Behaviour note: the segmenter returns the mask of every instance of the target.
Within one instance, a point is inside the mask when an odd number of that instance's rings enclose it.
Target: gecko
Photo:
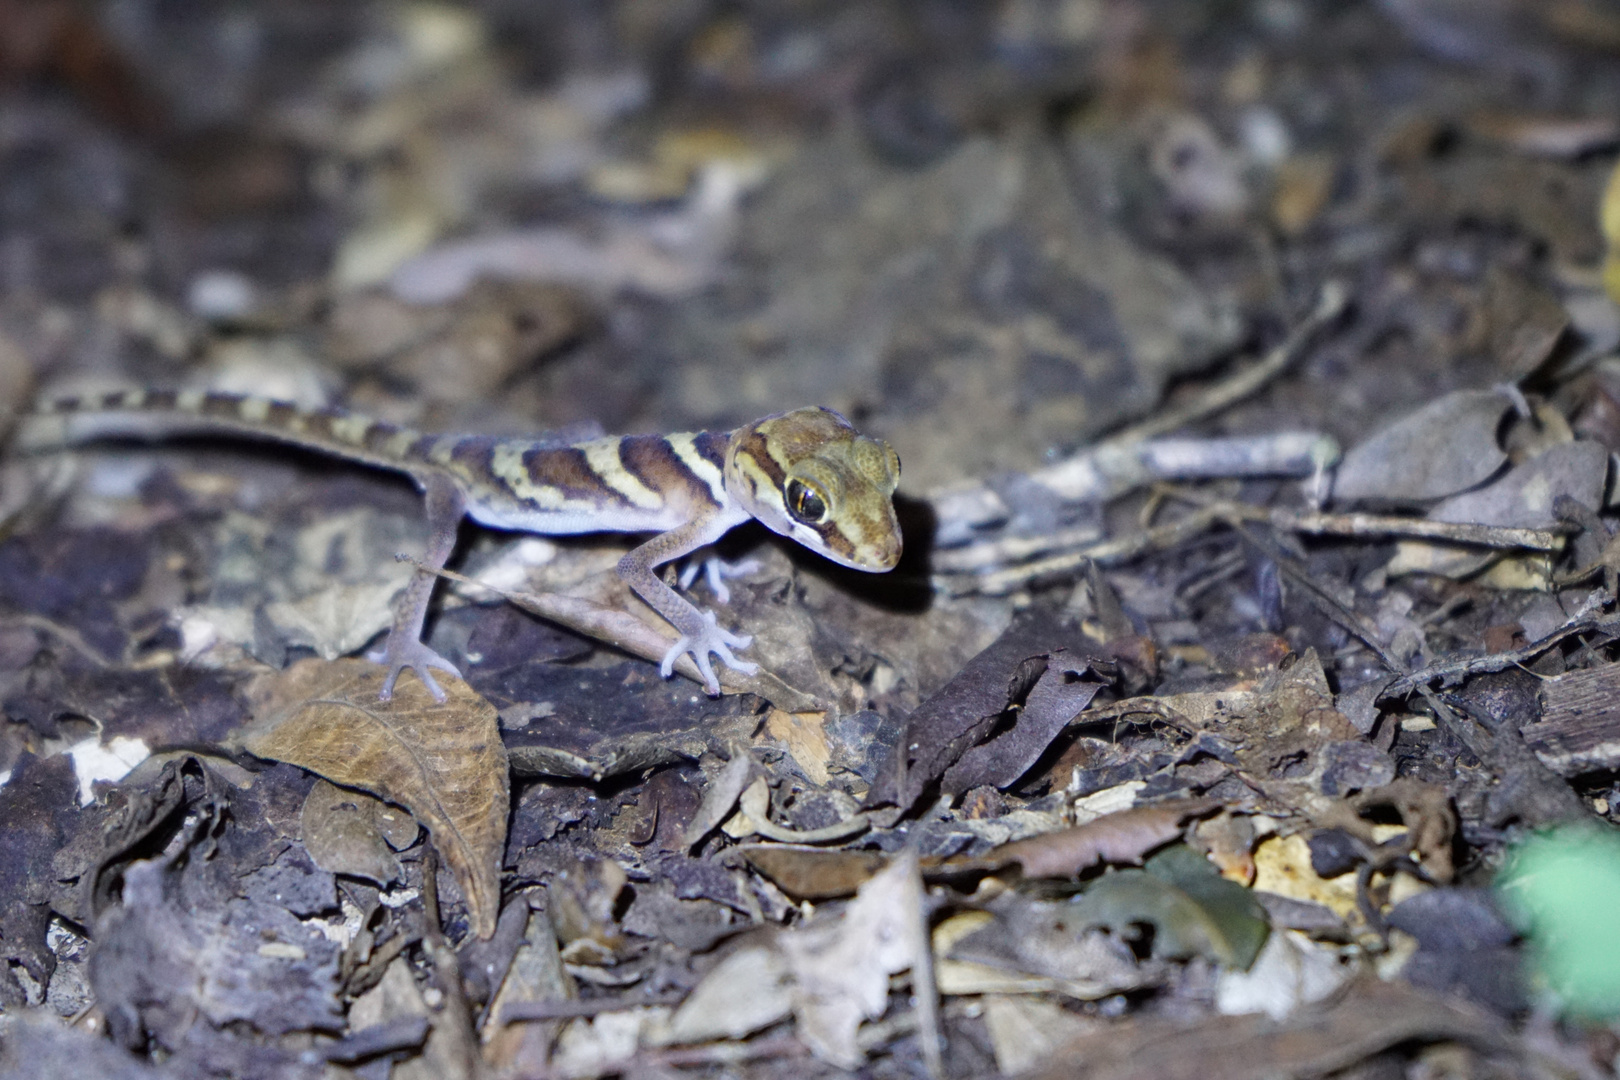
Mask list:
[[[713,610],[700,610],[659,576],[656,568],[711,544],[732,528],[752,519],[841,565],[873,573],[892,570],[902,553],[902,536],[891,499],[901,473],[899,457],[888,443],[861,435],[843,415],[821,406],[773,414],[728,431],[602,437],[567,444],[507,437],[427,434],[335,408],[307,409],[266,398],[212,392],[145,389],[48,400],[34,407],[35,417],[61,417],[60,444],[116,436],[157,437],[209,432],[275,441],[408,475],[423,493],[430,538],[416,571],[396,601],[394,618],[382,647],[367,657],[387,667],[380,699],[389,700],[401,672],[411,668],[438,702],[446,699],[432,672],[460,673],[421,639],[438,572],[453,553],[463,517],[495,529],[550,535],[604,532],[655,534],[622,556],[616,569],[627,585],[676,629],[679,637],[662,658],[661,674],[668,679],[682,654],[692,655],[710,696],[720,693],[710,656],[745,675],[757,672],[758,665],[736,657],[753,639],[719,626]]]

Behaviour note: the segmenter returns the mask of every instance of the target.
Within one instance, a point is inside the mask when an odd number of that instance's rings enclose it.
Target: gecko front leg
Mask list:
[[[367,656],[370,661],[388,666],[379,700],[390,701],[397,678],[405,668],[413,668],[436,702],[445,702],[446,695],[430,672],[434,668],[459,676],[457,667],[427,646],[421,639],[428,607],[437,578],[436,571],[442,569],[455,547],[460,523],[465,512],[466,500],[459,486],[447,476],[429,475],[421,480],[431,537],[419,567],[397,602],[394,622],[382,647]]]
[[[666,679],[672,674],[674,664],[681,655],[690,653],[704,679],[706,691],[714,697],[721,691],[710,660],[711,653],[733,670],[750,675],[760,670],[757,664],[737,659],[731,650],[747,648],[752,642],[752,636],[735,634],[719,626],[713,611],[701,611],[667,585],[654,571],[658,565],[687,554],[714,539],[713,522],[703,519],[697,519],[654,537],[626,554],[616,565],[620,576],[640,597],[673,625],[681,636],[663,657],[660,670]]]

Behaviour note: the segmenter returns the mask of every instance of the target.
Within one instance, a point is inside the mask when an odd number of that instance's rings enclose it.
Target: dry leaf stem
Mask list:
[[[464,992],[459,962],[455,951],[443,936],[437,890],[438,854],[431,837],[424,848],[422,864],[423,938],[424,951],[433,968],[435,980],[444,996],[443,1004],[433,1018],[434,1031],[448,1043],[449,1056],[456,1066],[454,1080],[474,1080],[481,1075],[477,1036],[473,1027],[473,1012]]]

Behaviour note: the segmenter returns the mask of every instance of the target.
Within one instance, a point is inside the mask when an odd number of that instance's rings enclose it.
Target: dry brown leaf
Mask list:
[[[449,700],[436,704],[416,678],[402,678],[390,703],[377,700],[385,668],[360,660],[323,661],[313,658],[256,681],[248,692],[255,721],[241,736],[241,746],[257,756],[294,764],[342,785],[361,789],[405,807],[426,826],[466,897],[472,926],[480,939],[493,935],[499,908],[500,861],[504,848],[509,802],[509,769],[494,707],[456,678],[441,678]]]
[[[781,844],[743,846],[737,849],[752,867],[796,900],[821,900],[851,895],[867,880],[886,865],[888,859],[877,851],[836,851]]]
[[[1127,1020],[1067,1040],[1037,1069],[1020,1075],[1023,1080],[1240,1080],[1256,1076],[1299,1078],[1352,1072],[1351,1067],[1405,1041],[1461,1040],[1485,1053],[1505,1056],[1510,1044],[1501,1022],[1481,1010],[1399,982],[1366,978],[1351,985],[1344,993],[1276,1022],[1263,1013],[1237,1017],[1218,1016],[1190,1023],[1179,1018]]]
[[[1139,863],[1147,853],[1181,835],[1183,823],[1220,805],[1216,799],[1191,799],[1136,808],[1107,815],[1083,825],[999,845],[981,856],[944,860],[931,866],[925,863],[923,872],[994,871],[1017,863],[1025,877],[1069,878],[1100,861],[1115,863]]]
[[[734,747],[728,762],[707,785],[699,808],[683,834],[682,843],[684,849],[689,850],[698,843],[729,816],[753,774],[755,767],[746,748]]]

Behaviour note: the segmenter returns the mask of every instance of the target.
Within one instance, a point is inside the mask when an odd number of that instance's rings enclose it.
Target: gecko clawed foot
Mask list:
[[[689,590],[701,572],[711,593],[720,604],[730,603],[730,588],[725,584],[727,578],[739,578],[760,570],[762,565],[758,560],[750,557],[731,562],[711,553],[703,558],[690,558],[682,568],[678,578],[678,584],[682,590]]]
[[[727,667],[746,675],[757,674],[760,665],[737,659],[731,649],[745,649],[752,643],[752,636],[736,634],[717,625],[714,611],[703,611],[703,626],[694,632],[684,633],[663,657],[660,669],[661,675],[666,678],[672,675],[675,662],[684,654],[690,653],[703,677],[706,691],[711,696],[719,696],[720,686],[709,658],[711,654],[718,657]]]
[[[384,702],[391,700],[396,682],[401,672],[408,667],[414,671],[437,703],[446,702],[446,695],[430,672],[435,668],[460,677],[459,669],[421,641],[413,638],[404,638],[391,634],[382,647],[366,654],[370,662],[386,665],[388,669],[378,699]]]

